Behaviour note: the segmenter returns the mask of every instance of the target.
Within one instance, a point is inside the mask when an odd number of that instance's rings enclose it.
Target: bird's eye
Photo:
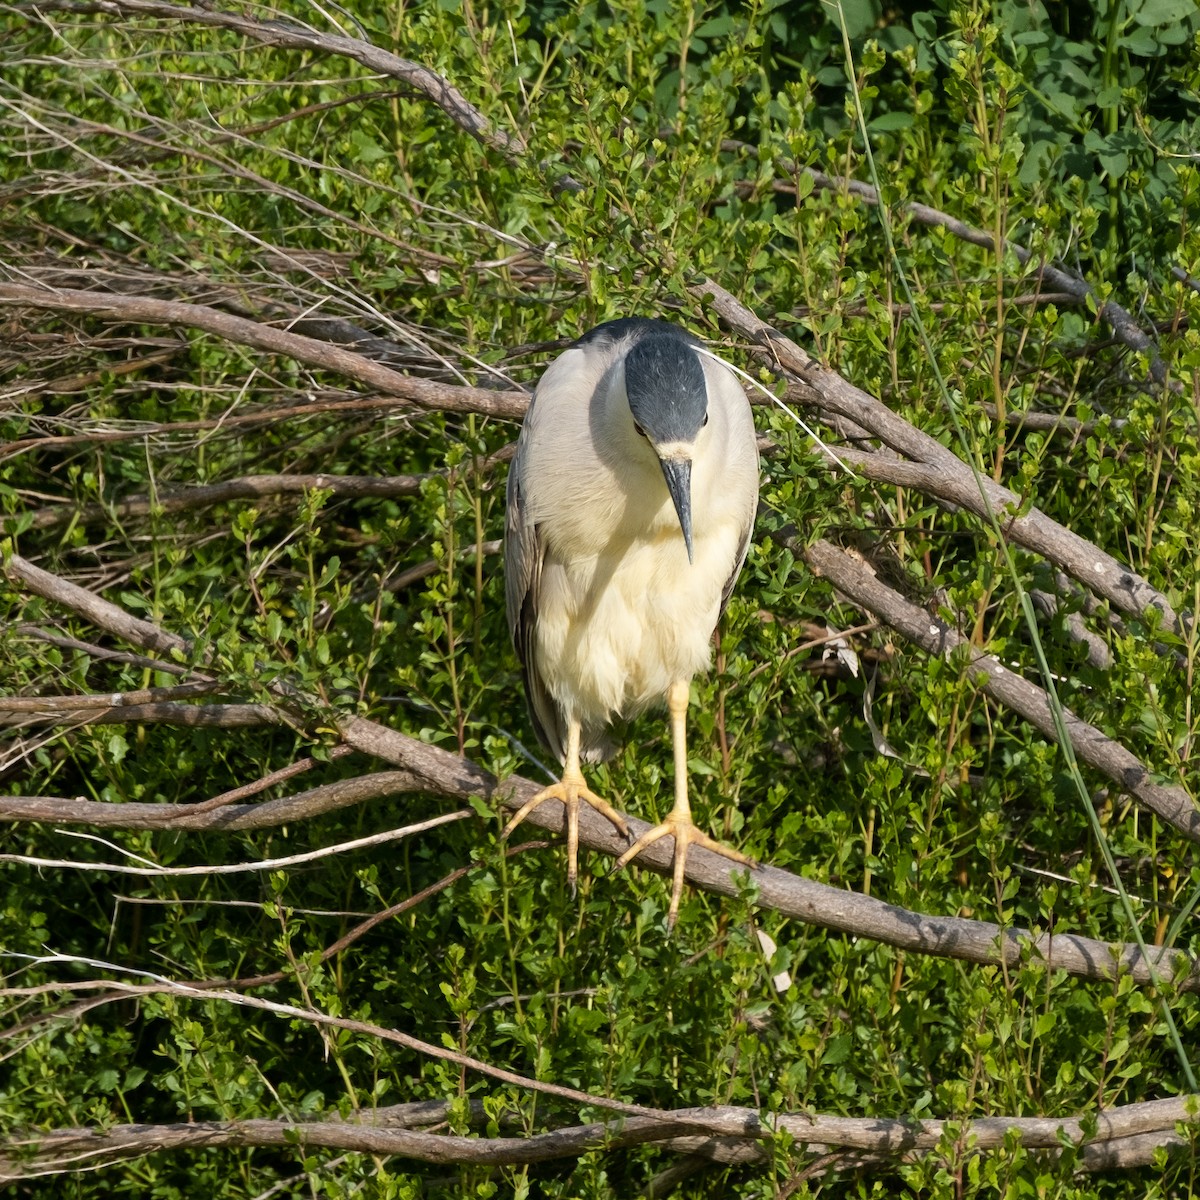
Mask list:
[[[709,414],[706,410],[702,423],[702,427],[707,425],[709,421]]]
[[[638,435],[643,437],[645,436],[645,432],[642,426],[635,421],[634,426],[635,430]]]

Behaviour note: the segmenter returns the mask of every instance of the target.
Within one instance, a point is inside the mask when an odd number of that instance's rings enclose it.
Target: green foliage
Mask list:
[[[522,132],[529,151],[510,159],[461,132],[428,101],[344,58],[271,47],[199,25],[61,14],[42,24],[10,12],[0,60],[0,235],[19,271],[66,283],[183,298],[261,317],[344,317],[406,348],[402,369],[451,381],[532,383],[557,342],[616,314],[666,312],[716,338],[719,322],[687,289],[703,274],[949,446],[953,429],[870,207],[798,170],[866,178],[839,30],[827,5],[618,0],[494,9],[448,3],[282,10],[384,47],[445,74],[497,129]],[[712,1104],[869,1116],[1070,1115],[1183,1090],[1156,997],[1131,985],[1074,981],[1032,959],[1006,970],[909,955],[754,909],[753,878],[738,901],[690,892],[669,938],[665,881],[583,856],[578,896],[567,894],[560,848],[503,853],[498,816],[486,811],[418,838],[271,873],[152,879],[6,865],[0,884],[3,969],[24,986],[72,977],[62,964],[25,967],[14,955],[72,954],[187,981],[284,972],[255,995],[389,1026],[539,1079],[664,1109]],[[335,710],[363,712],[495,770],[541,777],[506,629],[500,563],[484,549],[503,529],[503,492],[490,458],[516,435],[511,423],[473,416],[320,407],[349,400],[345,378],[198,333],[81,321],[6,314],[4,438],[77,437],[8,458],[0,484],[2,530],[20,552],[191,638],[242,699],[271,703],[277,679],[320,701],[312,728]],[[898,6],[842,1],[854,76],[914,300],[981,469],[1146,576],[1182,610],[1198,605],[1197,294],[1170,272],[1200,277],[1196,9],[1175,0]],[[927,658],[878,627],[851,636],[865,672],[855,678],[814,640],[863,618],[768,537],[765,514],[689,727],[697,819],[763,861],[912,909],[1123,942],[1131,937],[1056,748],[981,694],[961,662]],[[517,1136],[577,1120],[577,1111],[392,1045],[221,1002],[158,996],[73,1012],[15,1041],[0,1082],[0,1129],[318,1115],[424,1099],[453,1099],[452,1127],[476,1130],[467,1101],[484,1099],[490,1133]],[[990,531],[912,491],[834,475],[782,413],[757,411],[781,451],[764,463],[764,499],[799,529],[860,547],[883,577],[1032,678],[1037,663]],[[505,1196],[634,1196],[676,1158],[649,1147],[524,1168],[454,1170],[295,1148],[172,1154],[23,1186],[30,1196]],[[150,724],[27,730],[6,756],[5,791],[121,802],[203,802],[309,756],[319,767],[257,796],[267,799],[367,769],[291,726],[220,731]],[[1083,598],[1068,595],[1041,634],[1065,704],[1195,794],[1197,644],[1144,622],[1088,614],[1113,656],[1101,670],[1067,634]],[[804,1149],[779,1138],[767,1163],[712,1168],[681,1183],[678,1195],[1179,1195],[1191,1185],[1187,1155],[1096,1180],[1018,1147],[973,1158],[950,1126],[941,1155],[876,1176],[804,1177]],[[29,626],[95,642],[96,630],[6,586],[0,593],[0,687],[5,693],[114,692],[179,683],[172,673],[33,638]],[[405,794],[266,831],[110,833],[121,851],[173,866],[263,861],[436,816],[440,800]],[[1087,775],[1147,940],[1195,951],[1200,870],[1174,834]],[[1087,308],[1033,301],[1038,256],[1067,262],[1154,327],[1177,391],[1145,388],[1146,362],[1119,350]],[[172,488],[268,473],[425,477],[414,495],[353,499],[328,490],[179,510],[166,506]],[[646,716],[592,782],[621,809],[650,817],[669,806],[671,764],[664,721]],[[5,849],[47,858],[113,863],[118,851],[39,824],[8,830]],[[914,200],[1031,249],[1033,267],[909,220]],[[362,919],[468,866],[463,878],[330,958],[320,953]],[[8,1026],[72,1003],[51,993],[9,1002]],[[1191,994],[1167,997],[1194,1061],[1199,1014]],[[71,514],[102,502],[107,517],[36,523],[30,514],[58,502]],[[873,719],[899,757],[880,755],[863,712],[873,674]],[[1044,562],[1018,555],[1026,587],[1052,587]],[[312,412],[241,422],[260,408],[312,402]],[[1020,421],[1049,411],[1075,424],[1052,432]],[[111,507],[132,494],[157,498],[146,516]],[[765,962],[756,927],[780,946]]]

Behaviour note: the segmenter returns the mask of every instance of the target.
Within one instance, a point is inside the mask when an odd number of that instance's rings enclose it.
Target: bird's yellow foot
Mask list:
[[[534,809],[547,800],[559,800],[566,808],[568,865],[567,882],[573,896],[576,888],[578,848],[578,817],[580,801],[585,802],[609,820],[623,837],[629,839],[629,830],[623,817],[603,799],[590,790],[582,776],[565,774],[561,781],[546,788],[521,807],[504,828],[500,839],[507,839],[512,832]]]
[[[751,868],[757,867],[757,863],[746,855],[717,841],[696,827],[687,813],[674,811],[661,823],[648,830],[622,854],[613,867],[614,871],[622,869],[643,850],[663,837],[670,836],[675,840],[672,893],[667,921],[668,930],[675,926],[683,888],[687,854],[690,845],[696,845]]]

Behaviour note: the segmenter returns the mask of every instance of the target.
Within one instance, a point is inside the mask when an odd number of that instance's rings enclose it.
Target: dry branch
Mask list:
[[[116,864],[50,859],[18,854],[0,853],[0,862],[30,866],[42,869],[69,869],[130,875],[144,878],[214,876],[268,871],[304,864],[342,853],[347,853],[405,839],[416,834],[473,816],[472,810],[460,810],[407,826],[302,853],[259,861],[228,864],[178,867],[136,866],[124,863]]]
[[[243,785],[196,804],[187,806],[191,814],[205,813],[228,806],[262,792],[315,768],[323,762],[329,763],[353,755],[354,751],[348,747],[339,745],[329,748],[321,759],[312,756],[297,760]]]
[[[1048,968],[1091,979],[1109,979],[1127,972],[1140,984],[1151,984],[1156,976],[1173,978],[1180,990],[1200,991],[1200,966],[1182,951],[1160,947],[1149,950],[1154,962],[1148,964],[1135,944],[1117,945],[1068,934],[1044,934],[974,919],[932,916],[907,910],[872,897],[835,888],[765,865],[749,873],[706,851],[696,850],[694,864],[689,853],[686,877],[694,886],[722,895],[738,895],[744,880],[753,888],[756,905],[811,924],[921,953],[956,958],[983,964],[1018,964],[1024,955],[1043,961]],[[414,771],[430,790],[450,796],[476,795],[515,810],[542,789],[535,783],[513,777],[501,784],[476,765],[363,718],[351,718],[340,725],[346,741],[360,750]],[[628,847],[604,818],[590,810],[580,813],[580,844],[615,858]],[[644,851],[635,862],[665,875],[672,869],[672,847],[658,842]],[[550,801],[532,812],[526,821],[557,832],[563,831],[563,807]],[[625,818],[635,839],[650,827],[645,821]]]
[[[149,670],[178,675],[190,673],[187,668],[178,664],[127,652],[108,649],[76,638],[50,632],[29,623],[22,623],[16,627],[16,633],[62,648],[81,652],[99,661],[135,665]]]
[[[173,513],[245,499],[256,499],[321,490],[346,498],[411,496],[419,493],[422,481],[433,476],[354,476],[319,474],[299,474],[253,475],[212,484],[161,490],[153,496],[135,496],[108,503],[92,503],[77,509],[68,504],[39,510],[32,514],[32,528],[41,529],[69,523],[86,524],[120,518]]]
[[[925,609],[913,604],[881,582],[866,564],[822,539],[805,548],[795,537],[784,537],[784,543],[859,608],[866,610],[931,654],[947,658],[956,652],[970,654],[968,670],[987,694],[1020,715],[1050,740],[1057,738],[1047,693],[993,656],[974,650],[967,639]],[[1064,724],[1079,759],[1106,777],[1191,840],[1200,842],[1200,809],[1183,789],[1154,782],[1148,769],[1122,745],[1065,709]]]
[[[150,133],[89,121],[72,112],[72,140],[100,136],[123,139],[141,150],[143,159],[170,155],[205,163],[224,175],[244,181],[258,194],[283,198],[300,209],[352,229],[370,239],[389,244],[419,260],[429,262],[429,257],[407,242],[394,236],[386,230],[371,226],[325,205],[313,198],[249,169],[230,157],[211,154],[193,146],[166,143],[159,132]],[[131,180],[137,178],[122,166],[120,160],[130,158],[128,153],[103,161],[87,155],[93,166],[70,177],[70,185],[78,187],[84,178],[105,176],[114,173]],[[52,176],[51,190],[59,192],[68,186],[66,180]],[[225,141],[237,136],[233,131],[223,131],[216,140]],[[152,126],[159,126],[151,117]]]
[[[106,13],[117,16],[126,13],[229,29],[269,46],[325,52],[351,58],[383,76],[400,80],[428,98],[470,135],[515,163],[527,156],[528,148],[520,134],[494,127],[449,81],[424,66],[399,57],[362,39],[320,33],[280,19],[262,23],[244,14],[164,3],[160,0],[48,0],[35,6],[38,12]],[[1039,279],[1082,304],[1095,304],[1098,317],[1108,323],[1121,343],[1149,357],[1151,378],[1158,384],[1167,383],[1167,368],[1155,346],[1128,311],[1111,299],[1102,303],[1084,279],[1060,267],[1043,263],[1039,268]],[[998,244],[995,236],[927,205],[915,202],[904,205],[902,211],[921,224],[942,227],[959,239],[999,253],[1008,251],[1025,266],[1035,258],[1031,251],[1007,239]],[[878,206],[881,201],[875,189],[868,184],[784,162],[793,173],[801,170],[812,178],[816,187],[851,195],[869,205]],[[743,142],[722,141],[722,149],[755,150]],[[565,175],[557,186],[578,190],[582,185]]]
[[[24,714],[3,715],[4,704],[0,702],[0,726],[63,725],[72,727],[138,723],[200,728],[249,728],[285,723],[285,717],[281,711],[265,704],[238,703],[203,705],[180,703],[140,704],[101,708],[94,705],[75,709],[48,708],[34,715]]]
[[[697,848],[688,856],[686,878],[695,886],[722,895],[739,895],[743,879],[753,885],[758,905],[818,926],[917,952],[987,964],[1018,964],[1026,955],[1080,978],[1107,980],[1126,973],[1143,986],[1170,978],[1181,991],[1200,991],[1200,965],[1184,952],[1164,947],[1149,948],[1150,962],[1135,944],[1113,944],[1069,934],[1047,934],[966,918],[932,916],[903,909],[874,898],[824,885],[766,865],[748,874],[719,856]],[[461,801],[473,796],[516,810],[541,789],[535,782],[515,777],[501,782],[474,763],[362,717],[348,716],[336,721],[344,743],[393,765],[416,778],[424,791]],[[14,554],[5,565],[6,571],[38,594],[72,609],[106,631],[140,646],[185,653],[187,642],[77,586],[40,570]],[[608,821],[588,806],[580,811],[580,844],[616,859],[628,846]],[[636,863],[665,875],[672,870],[673,849],[663,840],[643,850]],[[555,832],[563,831],[563,807],[549,801],[533,811],[526,821]],[[636,839],[650,825],[630,816],[626,821]]]
[[[61,605],[90,621],[93,625],[138,647],[177,657],[182,664],[191,656],[192,645],[188,640],[163,630],[154,623],[136,617],[92,592],[45,570],[14,554],[0,560],[0,565],[7,576],[42,598]]]
[[[1075,437],[1093,434],[1101,425],[1101,421],[1095,419],[1083,420],[1057,412],[1034,410],[1005,410],[1003,420],[1008,424],[1022,430],[1052,434],[1063,432]],[[1107,418],[1104,423],[1106,427],[1120,432],[1130,424],[1128,418]],[[994,419],[999,419],[1000,413],[996,405],[989,403],[980,403],[980,409]]]
[[[654,1144],[693,1154],[701,1148],[696,1139],[721,1139],[728,1149],[761,1145],[782,1131],[792,1139],[795,1154],[806,1157],[843,1149],[870,1156],[876,1168],[904,1159],[937,1153],[949,1138],[974,1157],[1014,1142],[1026,1149],[1060,1153],[1065,1143],[1098,1151],[1080,1160],[1080,1170],[1106,1170],[1137,1144],[1138,1150],[1186,1145],[1175,1127],[1195,1125],[1200,1097],[1186,1096],[1117,1107],[1097,1113],[1095,1131],[1086,1130],[1091,1117],[997,1117],[955,1122],[787,1113],[762,1115],[758,1110],[729,1106],[675,1110],[549,1130],[526,1137],[475,1137],[430,1132],[413,1126],[430,1125],[437,1106],[403,1106],[351,1118],[303,1122],[262,1119],[68,1129],[18,1134],[0,1143],[0,1183],[11,1183],[43,1170],[67,1170],[168,1150],[301,1145],[304,1149],[339,1149],[446,1164],[513,1165],[577,1157],[588,1152]]]
[[[1149,582],[1104,551],[1032,507],[1026,511],[1020,496],[984,476],[978,476],[953,452],[869,395],[814,359],[716,283],[706,279],[690,289],[698,299],[711,301],[716,312],[729,327],[765,350],[774,365],[807,386],[789,388],[786,399],[845,418],[912,461],[903,465],[879,455],[851,452],[845,459],[867,477],[910,484],[986,518],[990,507],[1000,521],[1005,537],[1047,558],[1122,611],[1141,618],[1153,607],[1165,628],[1178,631],[1181,624],[1168,599]]]
[[[182,829],[231,831],[269,828],[313,818],[334,811],[373,800],[421,791],[421,781],[406,771],[384,771],[329,783],[292,795],[255,804],[230,803],[209,809],[208,802],[197,804],[148,803],[132,801],[113,803],[76,798],[37,796],[0,796],[0,821],[29,821],[112,829]]]
[[[387,395],[407,400],[417,407],[433,411],[477,413],[519,421],[528,406],[528,396],[521,392],[504,392],[440,383],[408,376],[347,349],[206,306],[177,301],[87,291],[46,289],[19,284],[0,283],[0,305],[90,316],[118,322],[151,323],[198,329],[231,342],[269,353],[284,355],[313,367],[339,373]]]
[[[159,1150],[233,1145],[326,1147],[445,1163],[517,1164],[649,1143],[692,1154],[719,1140],[728,1154],[751,1154],[779,1128],[812,1154],[848,1150],[862,1166],[935,1151],[949,1135],[979,1154],[1010,1141],[1057,1154],[1066,1139],[1087,1148],[1079,1161],[1091,1170],[1145,1161],[1155,1147],[1188,1145],[1174,1127],[1196,1121],[1197,1096],[1130,1106],[1100,1113],[1096,1132],[1086,1132],[1090,1118],[993,1118],[959,1123],[787,1114],[767,1118],[753,1110],[729,1108],[660,1113],[533,1081],[397,1033],[284,1005],[255,1004],[268,1011],[388,1040],[522,1087],[634,1115],[517,1138],[469,1138],[427,1133],[396,1112],[364,1121],[239,1121],[49,1131],[0,1140],[0,1182],[110,1162]],[[1005,521],[1006,536],[1043,554],[1128,613],[1158,608],[1166,625],[1179,626],[1162,593],[1036,510],[1018,515],[1018,497],[986,480],[981,486],[961,460],[769,330],[760,339],[783,366],[819,392],[819,404],[917,459],[907,464],[853,451],[846,455],[870,478],[900,481],[982,515],[991,504]],[[402,791],[428,791],[455,798],[481,794],[515,809],[538,786],[520,778],[499,784],[472,764],[360,717],[339,723],[345,744],[404,767],[259,804],[237,804],[225,796],[201,805],[116,805],[42,797],[0,801],[0,819],[61,821],[124,828],[256,829]],[[1069,935],[1052,937],[984,922],[926,916],[767,868],[748,877],[762,905],[819,925],[923,952],[993,964],[1041,956],[1048,967],[1096,980],[1127,971],[1141,984],[1155,977],[1138,950]],[[521,416],[527,396],[420,381],[324,342],[200,305],[0,285],[0,302],[116,319],[183,325],[342,374],[427,410]],[[141,0],[49,0],[40,11],[132,13],[229,29],[269,45],[344,55],[420,90],[481,142],[516,160],[527,152],[521,138],[496,130],[446,79],[357,39],[319,34],[282,21],[263,23],[240,14]],[[932,654],[964,649],[983,689],[1053,738],[1044,693],[883,585],[864,567],[826,542],[798,551],[850,599],[874,612]],[[323,488],[341,495],[404,495],[419,488],[420,477],[375,477],[259,476],[69,511],[47,510],[34,516],[35,528]],[[281,711],[265,705],[183,705],[155,696],[19,698],[6,711],[81,723],[140,720],[225,726],[279,720],[294,697],[280,684]],[[1200,827],[1194,803],[1179,789],[1160,786],[1128,751],[1068,713],[1068,726],[1080,757],[1194,839]],[[193,645],[15,557],[5,568],[28,587],[142,647],[188,659]],[[1167,370],[1147,337],[1120,306],[1104,305],[1100,310],[1126,344],[1151,355],[1151,376],[1165,382]],[[721,859],[697,851],[687,878],[714,891],[733,894],[743,882]],[[1154,949],[1152,962],[1184,990],[1200,991],[1200,966],[1178,950]],[[162,993],[248,1003],[242,996],[169,983],[137,987],[104,983],[122,997]],[[1029,259],[1029,253],[916,204],[912,216],[943,224],[961,237]],[[581,840],[610,855],[624,849],[605,824],[585,813]],[[1082,301],[1092,295],[1086,283],[1053,267],[1041,273]],[[365,921],[348,939],[432,893],[428,890]],[[666,873],[670,852],[660,845],[638,862]],[[561,808],[547,804],[532,823],[560,828]],[[59,866],[63,863],[0,855],[7,861]],[[297,857],[236,868],[258,869],[306,859]],[[468,870],[463,867],[433,886],[446,887]],[[217,686],[204,681],[187,687],[201,695]],[[850,189],[871,204],[880,200],[855,185]],[[462,811],[413,829],[470,816]],[[38,446],[72,439],[30,439]],[[321,957],[344,949],[345,937]]]
[[[1173,979],[1180,991],[1200,991],[1200,964],[1179,949],[1151,948],[1152,963],[1146,962],[1136,944],[1114,944],[1071,934],[1046,934],[969,918],[935,916],[910,910],[763,865],[748,876],[758,906],[810,924],[917,952],[979,963],[1017,965],[1024,956],[1042,960],[1048,968],[1090,980],[1108,980],[1127,972],[1140,985],[1151,985],[1156,977]],[[360,717],[342,725],[348,744],[406,768],[387,783],[389,796],[404,790],[440,795],[458,802],[475,796],[514,810],[542,789],[533,781],[513,776],[502,783],[473,763]],[[180,806],[171,806],[167,820],[153,821],[147,804],[116,804],[61,798],[19,797],[0,799],[0,820],[43,820],[105,828],[251,828],[277,823],[246,814],[247,824],[189,823]],[[738,896],[745,873],[718,856],[696,849],[694,864],[689,854],[686,878],[695,886],[720,895]],[[589,811],[580,813],[580,844],[615,859],[628,847],[607,822]],[[528,822],[556,833],[564,832],[561,804],[549,801],[529,816]],[[672,871],[671,847],[658,845],[646,849],[636,863],[667,876]],[[635,838],[651,826],[629,815],[625,818]],[[303,796],[269,803],[301,803]]]
[[[167,21],[182,21],[230,30],[268,46],[333,54],[353,59],[374,73],[401,81],[429,99],[474,139],[509,158],[519,157],[527,149],[519,137],[496,128],[448,81],[422,65],[400,57],[363,40],[318,32],[279,18],[264,23],[240,13],[162,3],[153,0],[48,0],[29,7],[27,11],[118,15],[135,14]]]

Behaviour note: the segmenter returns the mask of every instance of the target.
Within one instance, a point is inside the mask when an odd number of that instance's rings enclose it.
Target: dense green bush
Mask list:
[[[440,73],[525,150],[507,155],[466,134],[426,98],[344,57],[262,44],[225,29],[138,12],[6,11],[0,61],[0,235],[2,278],[186,300],[281,323],[298,315],[346,319],[393,343],[393,366],[417,375],[503,387],[531,385],[560,342],[613,315],[664,313],[717,340],[721,324],[689,286],[707,275],[847,378],[956,449],[955,412],[978,468],[1144,575],[1182,611],[1197,608],[1200,338],[1197,140],[1200,15],[1188,0],[843,7],[853,63],[831,12],[815,3],[621,2],[502,9],[452,3],[283,9],[284,16],[379,45]],[[105,976],[98,966],[24,963],[19,956],[71,955],[189,981],[286,972],[256,995],[402,1030],[529,1076],[650,1107],[739,1106],[885,1117],[1061,1116],[1193,1090],[1164,1022],[1165,1002],[1193,1061],[1200,1012],[1189,995],[1070,979],[1032,959],[1011,970],[916,956],[755,910],[753,878],[737,901],[691,891],[668,938],[664,880],[584,855],[578,897],[567,894],[558,846],[504,856],[498,813],[381,848],[269,872],[158,879],[7,863],[0,881],[0,945],[12,987]],[[4,792],[122,802],[203,802],[311,755],[316,767],[259,799],[363,773],[364,759],[336,755],[331,713],[359,710],[501,773],[542,778],[503,616],[501,477],[489,457],[514,439],[515,425],[492,417],[349,407],[346,378],[192,330],[8,308],[0,310],[3,545],[196,642],[239,698],[274,703],[276,681],[321,700],[295,727],[200,729],[153,724],[14,727],[0,759]],[[693,801],[698,820],[765,862],[911,909],[1125,942],[1133,938],[1060,750],[982,693],[961,662],[930,658],[856,611],[768,536],[765,516],[691,719]],[[219,1001],[156,995],[80,1011],[64,989],[8,997],[0,1130],[313,1115],[423,1099],[454,1099],[450,1124],[466,1133],[472,1097],[509,1137],[578,1120],[578,1110],[373,1039]],[[800,531],[858,548],[887,581],[1035,680],[1037,657],[995,537],[983,522],[919,494],[837,474],[784,414],[763,406],[758,424],[780,447],[764,464],[764,499]],[[21,1182],[18,1195],[631,1197],[678,1158],[650,1147],[521,1168],[445,1167],[296,1148],[163,1153],[96,1171]],[[1078,595],[1040,630],[1064,703],[1194,795],[1196,636],[1088,614],[1113,661],[1100,668],[1068,634]],[[1016,1146],[975,1159],[950,1130],[941,1155],[866,1174],[813,1174],[781,1138],[770,1162],[701,1169],[678,1183],[681,1196],[1182,1194],[1191,1187],[1191,1155],[1092,1178]],[[179,683],[175,675],[35,638],[30,626],[124,650],[84,622],[8,583],[0,591],[0,693],[117,692]],[[1200,870],[1178,834],[1084,772],[1145,940],[1193,951]],[[122,831],[106,838],[165,867],[262,861],[342,842],[446,812],[445,800],[408,794],[261,832]],[[118,500],[272,473],[424,477],[414,495],[352,499],[326,490],[124,514]],[[591,777],[620,809],[651,817],[669,806],[670,756],[665,721],[636,721],[618,758]],[[1180,390],[1147,386],[1149,360],[1114,341],[1092,305],[1038,295],[1038,261],[1060,261],[1133,312]],[[45,824],[12,824],[4,848],[40,858],[112,863],[119,851]],[[468,865],[465,877],[324,962],[319,954],[350,927]],[[881,211],[801,170],[870,181],[855,104],[860,101],[885,203]],[[943,210],[993,239],[982,247],[911,219],[910,201]],[[827,623],[847,634],[863,668],[856,677],[818,644]],[[1017,550],[1020,583],[1047,588],[1046,565]],[[1009,237],[1034,252],[1030,265],[993,248]],[[380,586],[427,561],[429,572],[393,590]],[[1019,418],[1046,412],[1067,418],[1056,431]],[[746,345],[726,340],[730,360],[752,367]],[[314,408],[256,423],[257,410]],[[768,964],[756,928],[780,946]]]

